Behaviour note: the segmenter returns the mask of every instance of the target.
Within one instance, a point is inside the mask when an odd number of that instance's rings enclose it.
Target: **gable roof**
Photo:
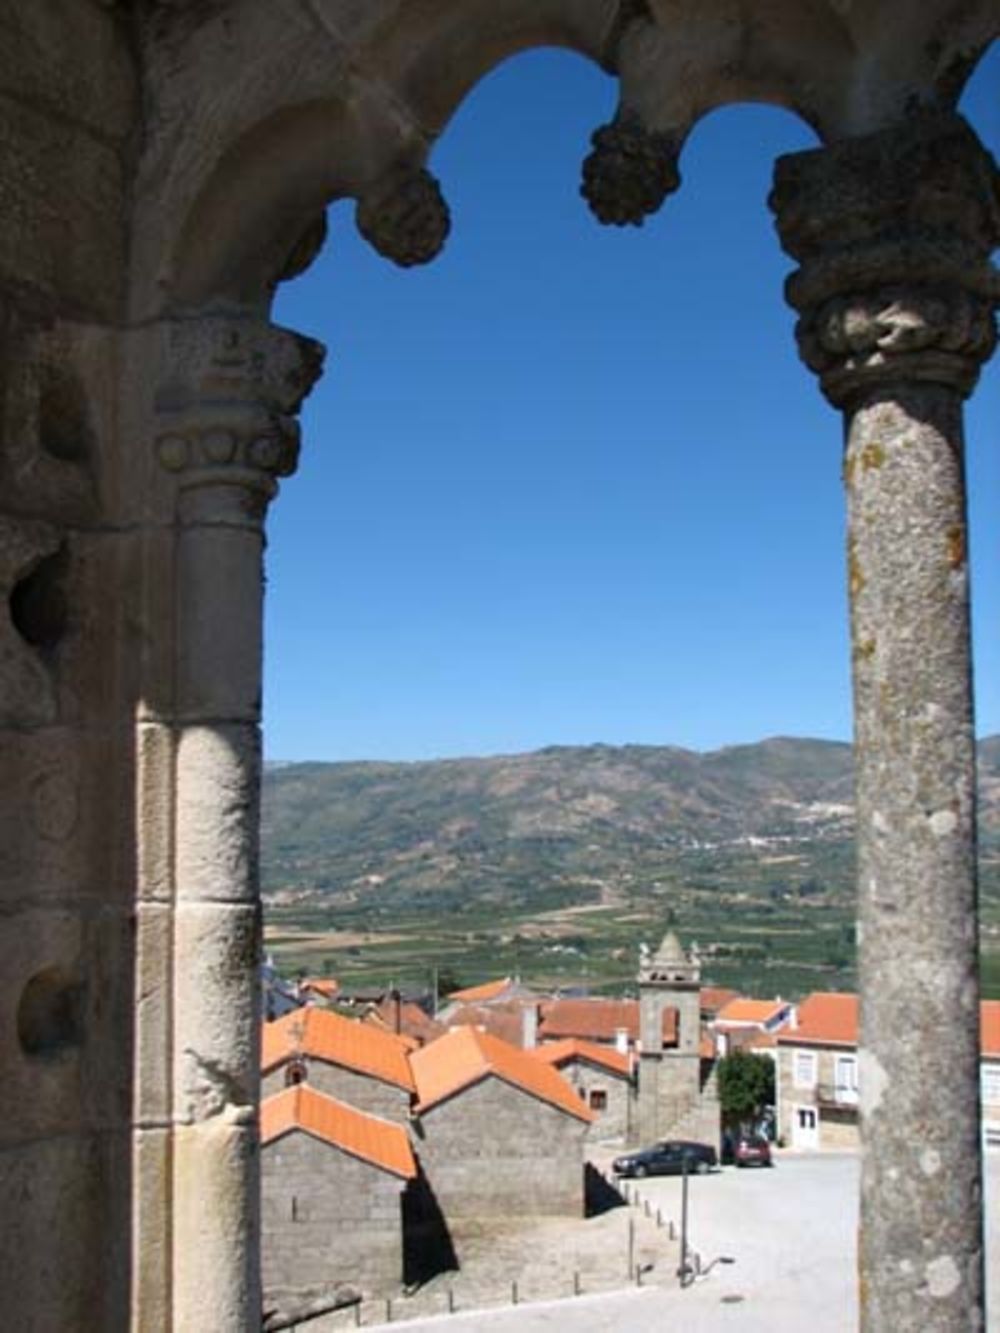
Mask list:
[[[503,978],[475,986],[462,989],[449,993],[447,998],[449,1002],[472,1003],[482,1003],[499,998],[514,985],[512,978],[508,976]]]
[[[722,1007],[716,1014],[716,1018],[719,1023],[741,1023],[754,1024],[763,1026],[777,1018],[781,1012],[789,1007],[786,1002],[778,1000],[760,1000],[738,995]]]
[[[325,999],[333,999],[340,990],[340,984],[335,978],[307,977],[299,982],[299,990],[303,993],[311,991]]]
[[[544,1038],[576,1037],[584,1040],[614,1042],[619,1029],[625,1029],[630,1041],[635,1042],[639,1037],[639,1004],[637,1000],[620,1000],[600,998],[582,998],[578,999],[559,999],[543,1004],[539,1032]],[[663,1040],[666,1045],[677,1045],[677,1010],[668,1006],[663,1011]]]
[[[982,1055],[993,1058],[1000,1058],[1000,1000],[981,1001],[981,1051]]]
[[[556,1067],[575,1060],[587,1062],[601,1067],[623,1077],[628,1077],[631,1063],[628,1055],[606,1045],[601,1045],[574,1038],[565,1038],[533,1048],[528,1054]]]
[[[704,986],[700,988],[699,996],[700,1008],[703,1013],[710,1014],[715,1014],[731,1001],[738,997],[739,992],[731,988],[723,987]]]
[[[538,1002],[534,1000],[513,999],[476,1005],[462,1004],[448,1010],[444,1024],[446,1028],[461,1026],[472,1026],[477,1027],[514,1046],[524,1047],[525,1013],[532,1008],[537,1009]]]
[[[397,1014],[396,1001],[389,997],[385,997],[364,1015],[364,1020],[404,1040],[413,1047],[424,1044],[440,1035],[444,1030],[444,1026],[428,1016],[421,1006],[411,1001],[399,1001],[398,1006],[399,1032],[396,1031]]]
[[[298,1130],[309,1134],[381,1169],[405,1179],[415,1178],[417,1170],[409,1140],[403,1127],[362,1112],[312,1088],[307,1083],[300,1083],[267,1098],[261,1103],[261,1145],[266,1146],[285,1134]]]
[[[322,1008],[309,1007],[295,1011],[263,1026],[261,1067],[264,1074],[290,1059],[305,1056],[339,1065],[411,1092],[414,1085],[407,1058],[410,1042],[371,1024],[347,1018]]]
[[[423,1112],[491,1075],[588,1123],[595,1118],[566,1081],[553,1067],[504,1041],[471,1027],[453,1028],[436,1040],[412,1054],[410,1061],[418,1098],[417,1112]]]
[[[777,1036],[779,1044],[816,1044],[856,1046],[858,1042],[858,1022],[859,1004],[857,995],[848,993],[813,992],[798,1007],[796,1024],[779,1032]]]

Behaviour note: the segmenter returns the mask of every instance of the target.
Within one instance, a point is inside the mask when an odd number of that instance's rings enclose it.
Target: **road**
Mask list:
[[[689,1221],[691,1243],[705,1265],[721,1255],[733,1259],[733,1264],[719,1264],[687,1290],[648,1288],[508,1309],[408,1322],[410,1333],[637,1333],[840,1333],[851,1333],[857,1326],[855,1275],[858,1160],[850,1154],[784,1155],[773,1170],[727,1170],[691,1182]],[[988,1333],[1000,1333],[1000,1152],[987,1155],[986,1201],[991,1309]],[[680,1181],[674,1177],[642,1181],[642,1194],[667,1214],[680,1218]]]

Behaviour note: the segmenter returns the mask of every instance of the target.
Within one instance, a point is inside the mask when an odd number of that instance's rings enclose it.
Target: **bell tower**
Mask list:
[[[640,1013],[640,1051],[637,1128],[642,1144],[669,1137],[697,1137],[700,1133],[700,962],[694,950],[688,955],[674,932],[668,932],[654,955],[644,945],[641,949],[638,978]],[[676,1014],[676,1041],[664,1042],[664,1015],[672,1009]]]

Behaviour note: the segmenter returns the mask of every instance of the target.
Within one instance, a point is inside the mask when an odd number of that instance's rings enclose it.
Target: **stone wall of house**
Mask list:
[[[310,1086],[359,1110],[401,1123],[406,1123],[410,1105],[410,1094],[397,1086],[326,1061],[306,1058],[301,1062],[305,1067],[305,1078]],[[266,1097],[286,1088],[286,1063],[266,1074],[262,1084],[262,1095]]]
[[[793,1146],[795,1141],[794,1121],[795,1107],[816,1107],[818,1134],[817,1147],[821,1149],[854,1149],[859,1143],[857,1105],[832,1106],[819,1090],[832,1090],[836,1085],[837,1058],[850,1053],[841,1048],[827,1048],[816,1046],[799,1048],[782,1044],[779,1048],[777,1073],[778,1085],[778,1132],[786,1146]],[[800,1087],[795,1084],[795,1052],[806,1048],[816,1055],[816,1081],[813,1087]]]
[[[459,1217],[508,1218],[525,1215],[582,1216],[584,1204],[583,1147],[587,1123],[492,1076],[429,1109],[415,1125],[414,1144],[432,1190],[447,1222]]]
[[[262,1147],[262,1260],[264,1288],[269,1293],[304,1291],[347,1281],[368,1293],[394,1288],[403,1278],[402,1196],[406,1182],[302,1131],[292,1131]]]
[[[559,1071],[581,1096],[582,1101],[596,1113],[597,1118],[587,1131],[587,1138],[589,1142],[627,1141],[633,1117],[633,1088],[629,1079],[585,1061],[574,1060],[559,1067]],[[598,1102],[602,1093],[607,1100],[604,1108],[594,1105],[596,1092]]]

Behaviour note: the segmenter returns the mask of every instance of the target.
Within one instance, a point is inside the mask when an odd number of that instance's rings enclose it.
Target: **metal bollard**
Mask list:
[[[581,1293],[581,1286],[579,1270],[574,1270],[574,1295],[578,1297]]]
[[[362,1322],[361,1307],[361,1302],[359,1301],[354,1305],[355,1321],[355,1326],[360,1327]]]
[[[448,1313],[455,1313],[455,1307],[454,1292],[453,1288],[449,1286],[447,1291]]]
[[[511,1282],[511,1298],[512,1304],[516,1306],[518,1303],[518,1284],[516,1279]]]

